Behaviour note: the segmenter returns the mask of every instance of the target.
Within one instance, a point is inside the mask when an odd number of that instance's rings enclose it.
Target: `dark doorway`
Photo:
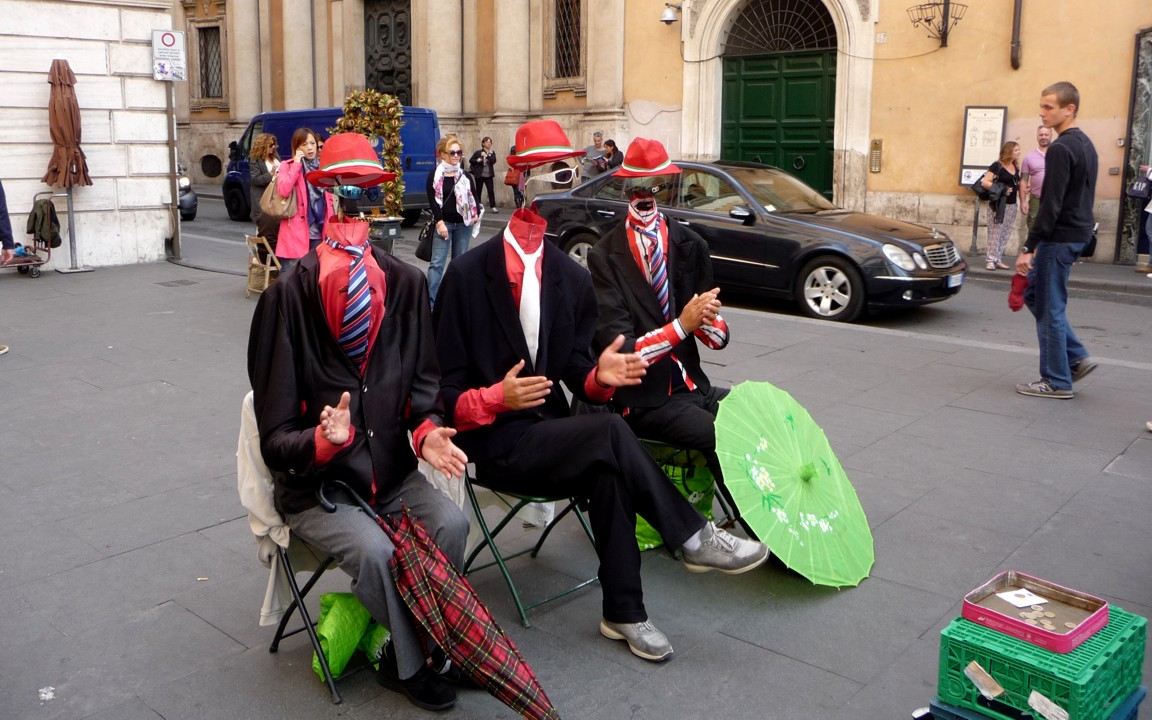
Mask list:
[[[411,105],[412,67],[410,9],[410,0],[365,0],[365,37],[366,87],[396,96],[403,105]]]

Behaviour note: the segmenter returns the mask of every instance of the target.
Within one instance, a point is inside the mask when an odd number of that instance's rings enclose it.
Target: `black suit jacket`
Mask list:
[[[438,399],[439,380],[425,275],[386,253],[376,257],[386,279],[385,313],[362,376],[340,348],[325,319],[318,283],[319,262],[315,252],[306,255],[261,296],[252,322],[248,354],[248,369],[253,391],[263,459],[274,475],[277,508],[283,513],[298,512],[316,505],[314,490],[327,478],[343,480],[367,500],[374,477],[380,490],[400,482],[418,466],[407,434],[428,419],[443,426],[443,410]],[[355,433],[351,443],[323,466],[315,466],[314,432],[324,405],[336,405],[345,390],[351,393],[350,411]]]
[[[595,300],[589,274],[555,246],[545,241],[541,282],[541,328],[536,363],[530,357],[508,280],[501,233],[449,263],[439,290],[435,310],[436,343],[442,374],[443,403],[452,418],[459,396],[468,390],[487,387],[502,381],[509,370],[521,359],[527,361],[521,376],[544,375],[555,382],[544,404],[532,409],[500,413],[491,425],[459,433],[454,440],[473,461],[485,461],[505,455],[534,422],[569,416],[569,403],[559,385],[561,381],[579,398],[588,402],[583,383],[595,364],[590,351],[596,320]]]
[[[621,352],[633,352],[638,338],[666,324],[658,301],[647,279],[632,255],[625,226],[622,222],[601,239],[590,251],[588,259],[598,305],[598,327],[594,346],[598,350],[604,348],[622,333],[626,338]],[[667,258],[671,311],[674,320],[694,295],[714,288],[711,260],[707,245],[698,234],[674,221],[668,221],[669,240]],[[649,367],[641,385],[618,388],[612,401],[619,407],[645,408],[659,407],[667,401],[671,374],[678,371],[669,353]],[[701,368],[698,344],[694,335],[690,335],[672,350],[699,389],[706,392],[711,383]]]

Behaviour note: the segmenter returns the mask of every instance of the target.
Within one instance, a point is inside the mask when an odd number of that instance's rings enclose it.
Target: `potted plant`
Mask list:
[[[355,132],[367,136],[377,151],[385,169],[396,174],[396,179],[381,185],[382,209],[387,218],[382,224],[382,236],[390,240],[399,236],[405,184],[403,178],[403,171],[399,158],[402,147],[400,132],[402,122],[402,105],[396,97],[370,89],[350,91],[343,104],[343,113],[332,133]]]

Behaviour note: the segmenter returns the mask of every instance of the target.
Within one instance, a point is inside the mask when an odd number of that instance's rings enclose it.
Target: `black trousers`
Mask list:
[[[476,200],[481,203],[485,187],[488,193],[489,203],[486,207],[490,209],[496,207],[496,203],[494,195],[494,190],[493,177],[475,176],[478,186],[478,196]]]
[[[729,393],[727,389],[712,387],[706,392],[684,390],[672,394],[663,405],[653,408],[631,409],[625,418],[638,437],[653,440],[677,447],[703,452],[709,459],[709,464],[717,478],[720,477],[718,464],[715,460],[715,420],[720,401]]]
[[[599,561],[599,577],[603,592],[603,617],[611,622],[629,623],[646,621],[640,574],[640,554],[635,536],[635,520],[638,512],[656,528],[670,548],[680,547],[687,539],[704,527],[705,519],[676,491],[619,415],[598,413],[542,421],[523,434],[511,451],[499,459],[477,463],[478,482],[491,489],[559,497],[579,497],[587,500]]]

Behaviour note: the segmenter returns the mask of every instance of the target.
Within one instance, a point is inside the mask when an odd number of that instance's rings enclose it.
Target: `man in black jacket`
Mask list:
[[[621,388],[614,394],[613,403],[639,437],[705,453],[714,476],[720,479],[720,468],[715,456],[715,414],[727,390],[712,386],[701,366],[699,345],[718,350],[727,346],[730,338],[728,325],[719,314],[721,305],[713,279],[709,249],[703,239],[692,230],[661,216],[656,198],[680,173],[659,141],[637,138],[631,143],[618,176],[627,177],[628,216],[595,245],[587,258],[597,298],[599,319],[595,348],[603,348],[619,335],[625,336],[622,352],[637,352],[650,364],[640,385]]]
[[[1040,105],[1040,115],[1043,125],[1056,131],[1059,137],[1049,147],[1046,157],[1046,171],[1039,212],[1016,262],[1016,272],[1028,275],[1029,283],[1024,300],[1036,319],[1039,348],[1040,380],[1015,386],[1018,393],[1034,397],[1068,399],[1073,397],[1072,383],[1083,378],[1097,366],[1066,320],[1067,284],[1071,268],[1084,249],[1094,230],[1093,205],[1098,167],[1098,157],[1092,142],[1076,125],[1080,99],[1078,90],[1069,82],[1060,82],[1043,89]]]
[[[343,493],[329,489],[327,497],[338,504],[333,514],[319,506],[315,491],[328,480],[341,480],[382,515],[400,512],[402,502],[423,521],[438,546],[455,566],[461,569],[468,522],[458,507],[425,479],[416,466],[419,456],[449,477],[462,476],[467,458],[450,440],[456,431],[445,426],[424,274],[387,254],[375,258],[368,243],[368,223],[331,221],[325,223],[325,240],[260,296],[251,327],[248,361],[263,459],[273,474],[276,506],[295,535],[336,558],[338,565],[353,578],[353,592],[377,621],[392,632],[376,679],[384,686],[406,695],[413,704],[429,710],[447,709],[455,703],[455,692],[441,675],[427,668],[424,648],[410,612],[393,582],[387,563],[395,550],[386,534]],[[350,134],[333,136],[321,157],[321,170],[311,172],[322,174]],[[363,138],[363,156],[375,157],[367,138]]]
[[[492,489],[556,497],[586,498],[600,562],[599,577],[603,592],[601,634],[612,640],[625,640],[633,654],[656,663],[672,656],[671,643],[649,620],[643,601],[634,521],[638,512],[658,530],[669,548],[682,548],[685,567],[695,573],[715,569],[734,575],[759,567],[769,556],[765,545],[732,536],[708,522],[677,492],[620,417],[606,412],[572,416],[559,382],[583,402],[604,403],[617,389],[638,384],[647,364],[636,354],[618,352],[624,337],[618,337],[594,360],[590,350],[596,323],[596,305],[589,274],[544,237],[545,220],[523,208],[514,213],[505,231],[449,264],[434,314],[444,402],[458,432],[457,441],[475,462],[479,480]],[[551,120],[523,125],[517,133],[518,161],[542,163],[579,155]]]

